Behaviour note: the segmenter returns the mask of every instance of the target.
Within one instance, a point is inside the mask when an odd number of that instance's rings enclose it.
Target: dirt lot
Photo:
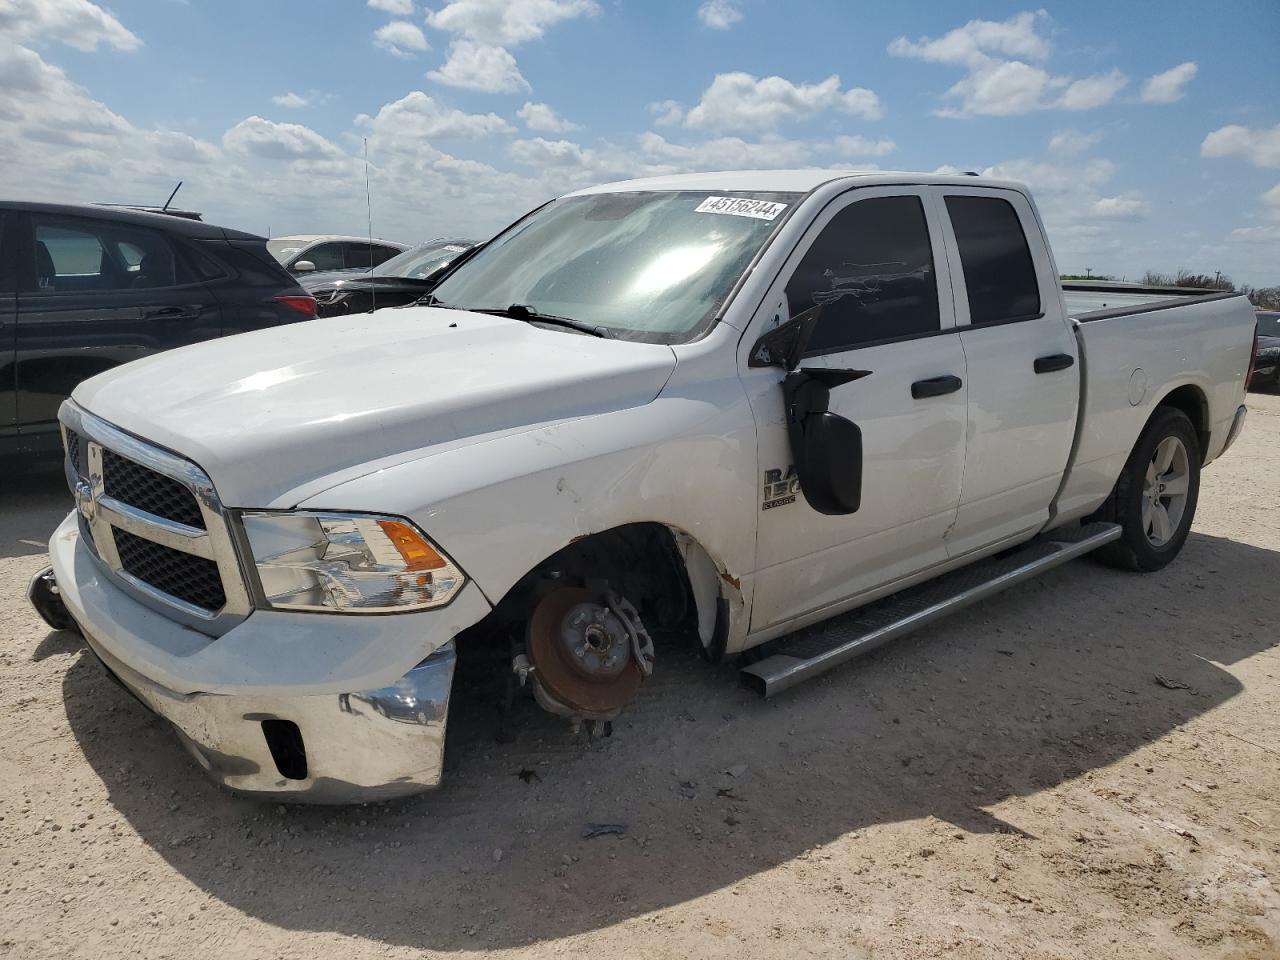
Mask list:
[[[69,504],[56,472],[10,480],[0,490],[0,957],[366,958],[501,952],[504,956],[725,957],[1263,958],[1280,955],[1280,397],[1257,397],[1241,444],[1206,474],[1196,527],[1181,559],[1161,574],[1140,578],[1079,561],[767,704],[737,690],[732,668],[708,669],[679,652],[662,651],[658,677],[609,740],[581,744],[553,720],[531,717],[515,744],[497,744],[483,712],[459,719],[459,768],[441,792],[411,801],[353,809],[269,807],[231,796],[208,784],[165,727],[106,679],[72,634],[48,632],[22,599],[28,576],[45,563],[43,542]],[[582,839],[586,823],[626,824],[624,835]]]

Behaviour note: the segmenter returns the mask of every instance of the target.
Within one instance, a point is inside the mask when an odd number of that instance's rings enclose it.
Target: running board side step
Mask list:
[[[1034,540],[1009,555],[984,560],[792,634],[772,655],[740,670],[740,684],[767,698],[891,641],[935,622],[946,616],[1119,539],[1122,527],[1113,523],[1095,522],[1071,531],[1055,531],[1053,536]]]

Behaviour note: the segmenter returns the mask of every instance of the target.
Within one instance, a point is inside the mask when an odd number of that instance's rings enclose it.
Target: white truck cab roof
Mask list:
[[[884,170],[784,169],[780,170],[726,171],[671,175],[614,182],[585,188],[568,195],[573,196],[619,192],[652,191],[691,191],[714,190],[737,191],[799,192],[807,193],[827,184],[868,185],[945,185],[1010,189],[1027,192],[1026,185],[1018,182],[962,174],[958,175]]]

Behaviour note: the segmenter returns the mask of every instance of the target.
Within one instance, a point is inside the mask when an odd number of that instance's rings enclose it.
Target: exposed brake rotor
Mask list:
[[[561,587],[548,594],[537,605],[528,623],[527,649],[537,700],[549,711],[572,718],[610,719],[634,698],[642,681],[653,671],[653,645],[633,605],[608,589],[594,592],[583,588]]]

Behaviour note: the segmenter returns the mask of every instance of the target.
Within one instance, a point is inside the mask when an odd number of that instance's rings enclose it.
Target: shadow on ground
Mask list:
[[[1271,645],[1272,631],[1239,611],[1257,609],[1247,599],[1275,592],[1280,554],[1196,533],[1178,563],[1149,578],[1122,574],[1085,562],[1075,563],[767,703],[735,688],[732,668],[709,669],[681,651],[662,651],[657,677],[609,740],[577,743],[558,722],[531,711],[516,743],[496,744],[487,711],[464,711],[454,725],[457,768],[441,792],[409,801],[359,808],[287,808],[234,798],[205,781],[164,725],[109,682],[88,655],[73,664],[63,682],[69,724],[117,809],[150,845],[193,884],[239,910],[285,929],[338,931],[405,945],[445,950],[518,946],[570,936],[705,895],[863,827],[931,815],[973,832],[1005,828],[985,809],[1010,796],[1034,794],[1123,757],[1239,693],[1239,682],[1223,668]],[[625,823],[626,835],[583,840],[586,823]],[[1170,689],[1155,681],[1156,673],[1187,688]]]
[[[0,560],[45,554],[51,534],[73,505],[60,461],[54,460],[31,465],[0,462],[0,546]]]

